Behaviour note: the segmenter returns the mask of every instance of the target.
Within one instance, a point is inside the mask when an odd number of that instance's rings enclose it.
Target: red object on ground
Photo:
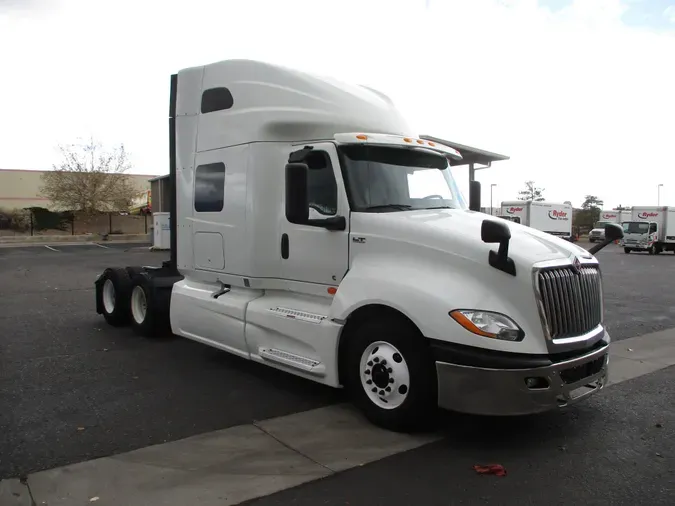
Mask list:
[[[506,469],[502,465],[496,464],[492,464],[488,465],[474,465],[473,468],[478,474],[490,474],[498,476],[506,476]]]

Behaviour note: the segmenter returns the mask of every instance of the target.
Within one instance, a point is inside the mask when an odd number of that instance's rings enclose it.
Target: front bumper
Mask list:
[[[438,380],[438,405],[442,408],[459,412],[482,415],[521,415],[538,413],[567,406],[601,390],[607,382],[609,355],[609,337],[605,332],[605,339],[580,355],[559,357],[519,355],[492,351],[478,351],[474,348],[470,353],[460,352],[461,359],[452,361],[448,360],[457,352],[456,346],[435,342],[436,368]],[[538,384],[533,387],[527,384],[528,378]]]
[[[646,251],[650,249],[652,244],[648,243],[630,243],[622,242],[621,245],[622,246],[629,249],[634,250]]]

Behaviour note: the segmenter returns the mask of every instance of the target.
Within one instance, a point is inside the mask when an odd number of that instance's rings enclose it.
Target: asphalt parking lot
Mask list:
[[[208,347],[179,338],[153,340],[138,338],[128,329],[109,328],[94,310],[93,280],[106,266],[158,264],[168,256],[133,245],[108,244],[17,248],[0,248],[0,461],[0,478],[12,477],[67,464],[123,452],[210,431],[316,408],[341,401],[341,393],[231,356]],[[597,254],[604,273],[607,323],[613,338],[619,340],[675,326],[675,295],[664,283],[675,276],[675,255],[626,255],[617,246],[609,246]],[[535,436],[563,444],[587,423],[603,426],[592,406],[626,417],[626,412],[602,405],[612,402],[605,397],[558,419],[550,418],[526,437],[532,446]],[[269,503],[319,504],[316,487],[329,487],[322,492],[335,499],[325,504],[344,504],[342,487],[365,487],[363,475],[346,474],[341,478],[308,485],[306,500],[286,495],[270,497]],[[672,417],[655,393],[627,402],[640,388],[614,393],[633,415],[650,410]],[[373,484],[399,480],[391,465],[409,469],[416,466],[405,453],[369,467]],[[657,377],[672,384],[672,368],[652,375],[645,388],[670,395],[674,392],[659,390]],[[410,452],[423,452],[420,458],[440,459],[448,441]],[[371,498],[382,505],[398,489],[394,486]],[[616,434],[603,439],[603,444],[628,444]],[[611,430],[630,430],[629,418]],[[520,466],[538,467],[523,458]],[[485,497],[495,499],[494,491],[487,491]],[[557,429],[568,435],[553,437]],[[587,432],[583,435],[590,440],[597,436]],[[579,478],[567,473],[570,483]],[[477,442],[477,432],[467,440]],[[512,437],[525,437],[516,430]],[[436,504],[420,499],[419,504]],[[454,472],[449,463],[446,472]]]
[[[93,245],[62,246],[54,244],[49,247],[0,248],[0,456],[0,479],[163,442],[247,422],[315,408],[335,401],[340,393],[257,364],[249,363],[214,349],[178,337],[155,340],[138,338],[130,329],[111,328],[95,310],[93,281],[107,266],[156,265],[169,257],[166,253],[149,251],[136,245],[107,244],[106,248]]]

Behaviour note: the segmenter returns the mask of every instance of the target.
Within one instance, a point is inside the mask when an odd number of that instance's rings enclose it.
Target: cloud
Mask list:
[[[64,0],[46,20],[0,16],[0,46],[13,48],[0,54],[0,64],[11,78],[0,81],[0,95],[6,97],[0,131],[3,140],[0,167],[50,167],[54,144],[92,133],[109,142],[125,141],[139,172],[163,174],[168,169],[167,112],[169,74],[181,68],[231,58],[261,59],[372,86],[390,95],[418,131],[510,155],[511,160],[479,173],[485,188],[496,182],[495,199],[513,199],[525,179],[534,179],[550,199],[580,203],[585,193],[598,194],[608,205],[649,204],[656,197],[656,184],[663,183],[662,203],[670,190],[675,203],[675,173],[666,168],[674,133],[669,119],[675,116],[675,70],[670,63],[675,52],[675,35],[625,27],[620,20],[627,4],[618,0],[574,1],[555,11],[541,7],[536,0],[430,0],[398,0],[284,1],[163,1],[161,9],[151,2]]]
[[[670,22],[675,24],[675,5],[670,5],[672,6],[669,6],[665,9],[663,14],[666,19]]]

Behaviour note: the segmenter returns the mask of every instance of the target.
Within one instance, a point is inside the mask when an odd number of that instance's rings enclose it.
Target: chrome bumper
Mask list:
[[[438,381],[438,405],[442,408],[459,412],[482,415],[521,415],[538,413],[567,406],[587,397],[603,388],[607,382],[609,355],[609,343],[584,355],[542,367],[512,369],[477,367],[437,361],[436,366]]]

